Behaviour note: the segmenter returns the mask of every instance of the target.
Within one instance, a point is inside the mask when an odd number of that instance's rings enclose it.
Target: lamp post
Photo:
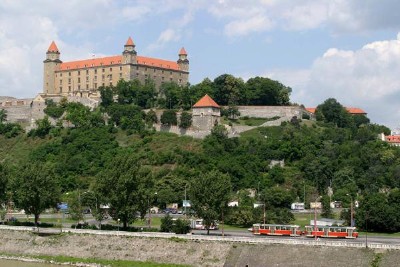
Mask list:
[[[187,208],[186,210],[187,204],[187,194],[186,187],[187,189],[187,184],[185,184],[184,199],[185,197],[184,203],[184,207],[185,219],[187,219]]]
[[[319,200],[320,196],[319,196],[315,199],[314,206],[314,230],[315,240],[317,240],[317,229],[318,231],[317,224],[317,201]]]
[[[354,218],[353,209],[353,199],[351,195],[350,194],[346,194],[348,197],[349,195],[351,200],[350,207],[350,226],[353,227],[354,227],[354,220],[353,216]]]

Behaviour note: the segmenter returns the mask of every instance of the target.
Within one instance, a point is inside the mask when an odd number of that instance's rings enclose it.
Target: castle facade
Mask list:
[[[102,86],[115,86],[120,79],[128,81],[136,79],[143,83],[148,79],[154,80],[157,89],[164,82],[175,82],[180,85],[187,85],[189,77],[189,61],[187,57],[187,53],[183,47],[179,52],[177,62],[161,59],[138,56],[135,47],[136,47],[131,37],[129,37],[125,45],[121,55],[98,58],[94,58],[67,62],[60,61],[60,52],[54,40],[49,47],[44,61],[43,90],[42,97],[69,96],[73,96],[95,98],[100,98],[98,88]]]

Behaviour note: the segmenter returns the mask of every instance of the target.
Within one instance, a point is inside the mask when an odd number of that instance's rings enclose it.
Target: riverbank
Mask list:
[[[28,231],[2,230],[0,232],[0,254],[21,255],[25,257],[71,257],[80,259],[105,260],[110,262],[125,261],[134,261],[184,265],[189,266],[267,266],[305,266],[309,267],[326,266],[372,266],[391,267],[400,262],[400,250],[369,249],[346,247],[313,246],[277,244],[247,244],[243,243],[206,240],[193,240],[176,237],[163,238],[116,235],[103,235],[68,233],[56,235],[41,236]]]

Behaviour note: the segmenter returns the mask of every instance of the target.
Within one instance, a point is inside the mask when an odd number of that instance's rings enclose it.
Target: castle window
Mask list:
[[[97,69],[96,70],[95,68],[94,73],[97,74]]]
[[[62,80],[60,78],[60,85],[62,85]]]
[[[110,81],[109,85],[112,86],[112,81]]]
[[[103,74],[105,71],[104,67],[102,70]]]
[[[80,84],[79,86],[78,84],[78,90],[82,89],[81,88]]]
[[[122,78],[122,73],[119,73],[119,77]]]
[[[86,74],[88,75],[89,74],[89,70],[86,70]]]
[[[111,61],[111,65],[112,64],[115,62]],[[111,71],[111,68],[110,69]]]
[[[94,86],[95,89],[97,89],[97,83],[95,83]]]
[[[70,75],[68,76],[71,76],[71,72],[67,73]]]
[[[136,66],[136,70],[140,69],[138,68],[140,67]]]
[[[171,81],[174,79],[170,78],[170,82]]]
[[[86,82],[90,81],[89,80],[89,77],[87,75],[86,77]]]
[[[104,73],[102,76],[102,81],[104,81],[105,77]]]
[[[122,71],[122,66],[118,67],[120,68],[120,71]]]
[[[87,64],[84,64],[85,69],[87,66]]]
[[[164,77],[160,77],[162,78],[162,81],[164,81]]]
[[[89,89],[89,85],[87,83],[86,85],[86,89]]]
[[[139,77],[139,73],[137,71],[136,76]]]
[[[68,84],[71,84],[71,78],[68,79]]]
[[[62,73],[60,73],[60,77],[62,77]]]
[[[94,81],[97,81],[97,76],[94,76]]]
[[[78,83],[80,83],[80,78],[78,78]]]
[[[170,75],[172,75],[172,71],[170,71]]]
[[[59,91],[61,94],[62,90],[62,87],[59,87]]]
[[[182,83],[182,79],[179,79],[179,83]]]
[[[164,70],[162,70],[162,74],[164,74]]]
[[[147,71],[147,67],[146,66],[145,71]]]
[[[105,83],[102,83],[103,88],[105,85]]]
[[[154,74],[156,71],[156,69],[153,69]]]
[[[71,92],[71,86],[68,86],[68,91]]]
[[[78,71],[78,75],[80,75],[80,71]]]
[[[112,68],[110,68],[110,73],[112,70]]]

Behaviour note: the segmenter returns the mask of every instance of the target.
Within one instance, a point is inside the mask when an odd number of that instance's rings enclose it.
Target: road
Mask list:
[[[328,239],[331,241],[343,242],[366,243],[396,244],[400,244],[400,237],[379,236],[375,234],[371,235],[366,235],[362,232],[357,239]],[[311,239],[304,237],[282,237],[264,236],[254,235],[250,232],[246,230],[225,230],[224,235],[228,237],[251,237],[255,238],[280,239],[289,239],[300,238]],[[90,224],[99,224],[90,214],[85,214],[85,221]],[[43,214],[39,217],[44,218],[61,218],[61,214]],[[192,230],[192,234],[197,235],[206,235],[208,231],[204,230]],[[210,235],[222,236],[221,225],[219,230],[210,230]],[[27,218],[25,214],[12,214],[12,216],[18,219],[25,219]],[[112,219],[101,222],[104,224],[108,223],[113,224],[116,222]],[[163,214],[152,214],[152,217],[161,217],[166,216]],[[172,217],[182,217],[182,215],[178,214],[171,214]],[[63,223],[63,227],[69,228],[71,224]],[[30,218],[32,219],[32,215]]]

